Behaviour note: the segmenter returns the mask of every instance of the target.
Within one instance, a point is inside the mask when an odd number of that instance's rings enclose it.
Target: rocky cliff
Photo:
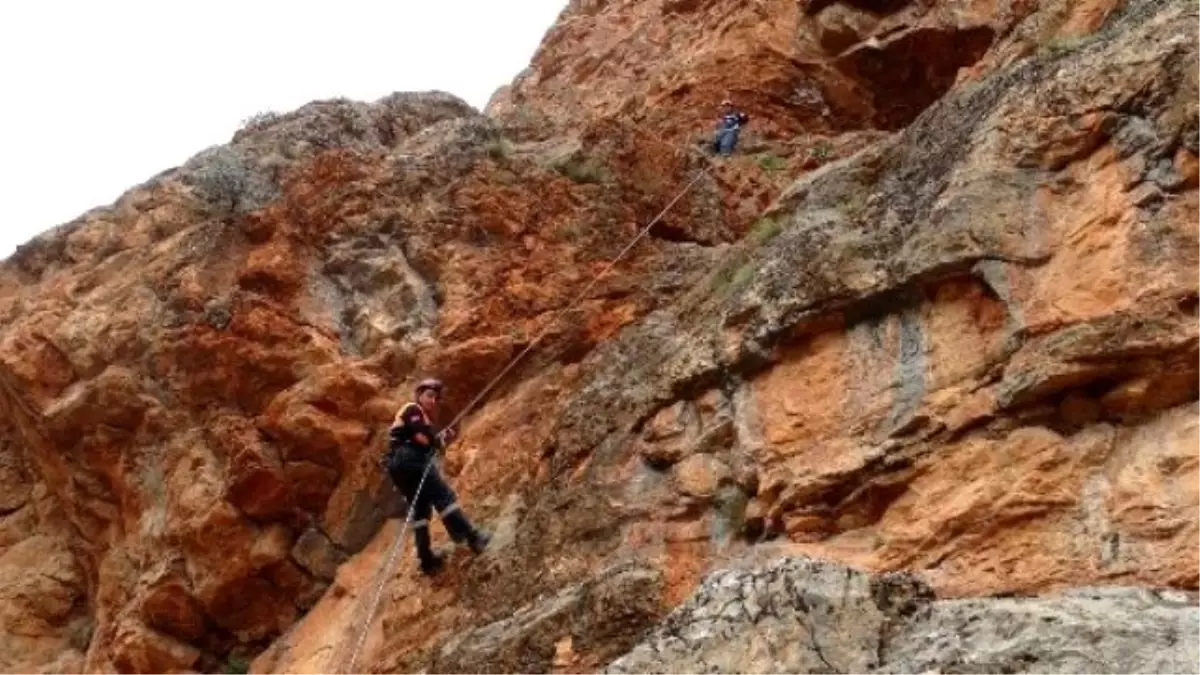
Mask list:
[[[357,671],[922,670],[1195,669],[1198,507],[1197,7],[1181,0],[957,2],[572,1],[525,71],[481,113],[444,93],[397,94],[371,104],[330,100],[254,120],[233,138],[24,246],[0,267],[0,663],[5,671],[330,671],[346,667],[359,629],[368,629]],[[384,555],[399,530],[397,500],[378,469],[390,418],[418,377],[449,380],[451,416],[539,336],[546,336],[470,416],[444,467],[469,513],[496,534],[484,557],[455,556],[436,580],[418,575],[407,546],[369,626],[363,624]],[[738,156],[712,163],[696,149],[723,97],[734,96],[754,118]],[[642,242],[569,313],[559,315],[616,253],[686,185],[692,185]],[[736,652],[714,651],[713,634],[757,635]]]

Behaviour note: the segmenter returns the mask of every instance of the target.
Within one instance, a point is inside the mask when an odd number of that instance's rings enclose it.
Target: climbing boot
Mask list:
[[[477,554],[482,552],[486,547],[489,539],[487,535],[477,530],[455,504],[442,513],[441,517],[451,538],[457,543],[467,543],[473,552]]]
[[[483,531],[472,529],[471,533],[468,538],[468,543],[473,553],[477,554],[482,554],[490,542],[490,535]]]
[[[414,527],[413,533],[416,545],[417,553],[422,573],[432,576],[441,570],[443,565],[443,560],[432,551],[431,542],[429,531],[427,526]]]
[[[439,573],[442,569],[444,565],[443,559],[439,556],[435,555],[420,559],[420,568],[423,574],[429,576],[433,576]]]

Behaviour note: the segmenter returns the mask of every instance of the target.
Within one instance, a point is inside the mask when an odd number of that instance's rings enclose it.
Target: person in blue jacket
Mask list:
[[[489,542],[489,536],[475,528],[459,507],[455,493],[441,476],[436,464],[429,467],[422,486],[421,481],[427,464],[456,437],[453,429],[440,430],[432,423],[445,388],[443,383],[435,379],[428,379],[419,383],[415,390],[416,400],[403,406],[397,414],[390,431],[387,466],[391,479],[412,507],[412,525],[421,571],[430,576],[442,568],[443,560],[432,551],[429,529],[429,522],[435,508],[453,541],[460,543],[466,542],[475,554],[483,553]]]
[[[713,152],[723,156],[730,156],[737,146],[740,129],[748,123],[749,119],[748,115],[736,109],[731,101],[727,99],[722,104],[722,113],[718,121],[716,132],[712,144]]]

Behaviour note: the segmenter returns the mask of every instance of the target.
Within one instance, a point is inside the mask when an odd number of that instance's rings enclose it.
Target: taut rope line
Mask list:
[[[538,336],[511,360],[501,372],[497,375],[446,425],[445,429],[452,428],[481,401],[512,368],[542,340],[563,314],[575,308],[604,276],[610,272],[616,265],[669,211],[703,176],[708,175],[708,168],[702,168],[675,196],[592,280],[567,306],[559,310]],[[351,672],[366,640],[371,623],[377,610],[382,590],[399,554],[402,549],[407,530],[415,510],[416,502],[435,457],[435,452],[427,462],[408,510],[407,516],[397,537],[391,546],[384,564],[372,585],[373,591],[366,618],[359,627],[359,633],[345,669],[336,672]]]

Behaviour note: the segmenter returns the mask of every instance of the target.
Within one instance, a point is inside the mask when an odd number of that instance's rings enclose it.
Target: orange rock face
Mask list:
[[[901,128],[952,86],[959,71],[982,58],[995,39],[1032,11],[1031,2],[832,2],[828,0],[668,0],[661,2],[620,0],[613,2],[571,2],[544,39],[529,68],[493,98],[488,111],[504,118],[544,115],[559,123],[612,118],[636,122],[650,136],[678,143],[712,127],[723,99],[730,98],[753,113],[750,128],[756,138],[784,143],[802,133],[828,135],[855,130]]]
[[[379,468],[386,428],[416,376],[433,373],[455,384],[447,402],[450,415],[536,335],[550,328],[532,367],[573,360],[668,298],[707,251],[665,252],[653,244],[638,250],[629,262],[637,275],[609,279],[564,322],[548,323],[639,225],[635,193],[580,181],[539,165],[536,149],[509,147],[496,126],[448,96],[399,96],[374,105],[323,103],[243,131],[231,146],[218,148],[124,196],[118,203],[28,244],[3,267],[4,536],[14,589],[40,582],[19,562],[34,554],[61,560],[64,607],[48,609],[43,633],[12,627],[60,650],[78,615],[95,623],[85,667],[126,671],[208,669],[264,646],[313,605],[346,559],[372,539],[396,499]],[[726,239],[734,237],[729,219],[718,209],[691,223]],[[34,492],[63,513],[60,528],[35,509]],[[654,278],[665,290],[639,283]]]
[[[0,268],[0,670],[329,672],[348,667],[360,629],[368,631],[356,670],[595,672],[633,647],[713,567],[797,551],[881,571],[919,571],[943,597],[1044,593],[1088,584],[1198,588],[1197,107],[1195,8],[1182,3],[1097,3],[659,2],[571,3],[525,72],[481,114],[446,94],[397,94],[372,104],[332,101],[256,121],[232,139],[25,246]],[[535,339],[539,343],[470,416],[442,466],[470,516],[494,534],[485,556],[454,553],[441,577],[420,576],[407,539],[392,574],[380,576],[404,511],[379,466],[391,418],[418,377],[439,376],[451,384],[443,413],[449,420]],[[711,164],[692,146],[709,133],[714,103],[731,94],[754,118],[737,156]],[[692,187],[615,270],[570,305],[615,254],[689,182]],[[448,547],[443,526],[433,524],[435,546]]]

